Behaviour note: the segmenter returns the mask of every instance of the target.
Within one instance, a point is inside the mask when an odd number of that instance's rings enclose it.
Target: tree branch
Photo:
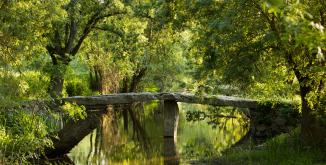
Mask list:
[[[76,39],[77,30],[77,26],[74,18],[72,17],[71,19],[69,33],[69,37],[67,41],[66,42],[66,46],[65,48],[67,52],[70,52],[72,48],[75,37]]]
[[[82,34],[79,39],[75,47],[71,50],[70,54],[74,56],[78,51],[81,45],[85,39],[98,22],[103,19],[109,17],[121,14],[125,14],[127,12],[119,12],[121,11],[111,13],[109,14],[101,15],[101,11],[98,11],[89,19],[84,29]]]
[[[96,27],[93,28],[95,29],[105,31],[115,34],[120,37],[121,37],[124,35],[117,30],[109,29],[110,28],[100,27],[96,26]]]

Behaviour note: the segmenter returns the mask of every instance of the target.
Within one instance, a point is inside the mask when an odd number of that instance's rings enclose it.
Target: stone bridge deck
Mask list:
[[[74,102],[79,105],[92,106],[96,106],[116,104],[123,104],[137,102],[142,102],[154,100],[166,100],[180,102],[200,104],[204,104],[218,106],[228,106],[244,108],[257,108],[259,105],[258,100],[246,99],[238,97],[228,96],[200,96],[191,94],[179,93],[154,93],[144,92],[142,93],[123,93],[113,94],[94,96],[76,96],[64,98],[61,100],[69,102]]]

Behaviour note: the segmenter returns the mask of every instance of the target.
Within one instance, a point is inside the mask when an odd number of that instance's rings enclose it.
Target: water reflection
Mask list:
[[[179,163],[179,157],[176,148],[176,140],[172,137],[165,137],[164,139],[163,150],[164,164],[167,165],[178,165]]]
[[[220,155],[222,151],[229,147],[243,137],[247,131],[247,127],[242,127],[241,121],[236,118],[229,120],[223,119],[225,124],[219,125],[214,128],[208,124],[206,119],[193,122],[186,121],[186,111],[201,110],[207,110],[210,106],[183,104],[179,104],[180,114],[177,139],[171,138],[163,138],[163,113],[159,102],[149,102],[151,103],[140,104],[133,106],[133,110],[130,119],[129,123],[133,128],[125,132],[121,112],[109,107],[107,114],[102,117],[99,127],[86,137],[70,152],[69,157],[73,160],[75,164],[125,164],[150,164],[189,164],[190,161],[199,160],[213,160]],[[221,119],[220,123],[224,122]]]

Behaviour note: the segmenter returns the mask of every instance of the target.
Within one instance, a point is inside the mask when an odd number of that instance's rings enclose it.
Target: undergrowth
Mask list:
[[[263,144],[258,146],[253,146],[250,144],[236,148],[232,148],[226,151],[220,159],[221,164],[227,164],[236,165],[241,164],[256,165],[326,165],[326,153],[320,150],[320,149],[308,147],[302,144],[300,137],[299,129],[296,130],[290,133],[280,135],[267,141]]]

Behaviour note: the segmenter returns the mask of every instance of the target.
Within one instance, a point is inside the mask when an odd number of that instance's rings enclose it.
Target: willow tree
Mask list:
[[[269,91],[282,97],[285,90],[280,87],[287,87],[289,83],[294,85],[292,96],[298,91],[301,99],[301,108],[302,114],[301,131],[302,139],[309,144],[315,143],[320,144],[326,139],[325,108],[325,59],[324,55],[325,49],[325,35],[324,30],[326,14],[325,2],[320,0],[306,1],[296,1],[260,0],[238,1],[234,0],[228,1],[219,1],[205,0],[203,1],[189,1],[178,4],[181,8],[177,16],[189,25],[193,31],[195,43],[194,52],[201,55],[198,61],[203,61],[202,64],[204,73],[212,75],[207,79],[217,78],[225,83],[240,87],[241,91],[249,91],[245,88],[251,88],[253,83],[263,88],[259,89],[263,91],[270,86],[274,86]]]

